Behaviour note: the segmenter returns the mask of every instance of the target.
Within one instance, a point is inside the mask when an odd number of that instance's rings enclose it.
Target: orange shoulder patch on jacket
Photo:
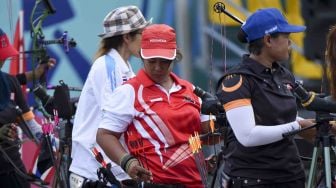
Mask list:
[[[242,85],[243,80],[241,75],[228,75],[228,77],[227,75],[222,83],[222,90],[226,92],[232,92],[238,90]]]

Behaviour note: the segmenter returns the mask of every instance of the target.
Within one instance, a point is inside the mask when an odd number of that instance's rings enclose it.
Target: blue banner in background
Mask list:
[[[57,65],[48,72],[48,85],[57,85],[61,79],[70,86],[77,87],[82,87],[89,71],[95,54],[99,46],[100,39],[97,35],[103,32],[103,27],[102,23],[105,16],[112,10],[120,6],[133,5],[137,6],[143,11],[144,15],[147,19],[153,18],[153,23],[164,23],[175,27],[175,0],[165,1],[167,0],[124,0],[102,1],[94,1],[88,0],[74,1],[64,0],[60,1],[56,0],[49,0],[56,10],[55,13],[47,16],[42,25],[42,30],[46,40],[59,39],[62,35],[67,30],[69,39],[73,38],[77,43],[76,48],[70,48],[69,54],[65,52],[63,45],[58,44],[46,45],[48,56],[55,58],[57,61]],[[36,1],[34,0],[24,0],[20,1],[0,1],[0,7],[5,7],[0,14],[0,19],[1,27],[8,35],[13,42],[14,27],[21,9],[24,11],[24,36],[25,48],[27,51],[32,49],[31,26],[30,19],[32,11]],[[141,59],[132,57],[130,61],[136,73],[142,66]],[[27,53],[27,70],[32,70],[32,55]],[[7,62],[2,70],[7,71],[9,66]],[[178,74],[179,70],[178,65],[173,70]],[[37,11],[43,11],[44,6],[40,6]],[[54,91],[48,91],[49,95]],[[74,95],[79,95],[77,91]]]
[[[58,70],[62,63],[66,61],[71,68],[71,72],[64,71],[60,76],[64,78],[59,78],[67,82],[71,82],[71,77],[77,77],[80,82],[79,85],[83,84],[86,78],[90,68],[91,64],[89,59],[85,58],[85,54],[80,49],[81,45],[77,45],[80,47],[70,48],[70,52],[66,52],[63,46],[58,44],[55,44],[46,46],[47,52],[49,56],[55,58],[58,62],[55,68],[50,70],[48,73],[49,78],[53,78],[56,70]],[[52,5],[55,9],[56,13],[48,15],[48,16],[43,22],[43,30],[47,30],[52,32],[51,38],[45,37],[45,40],[50,40],[57,39],[61,38],[64,32],[67,30],[70,36],[75,34],[76,31],[72,31],[76,28],[82,28],[80,27],[63,28],[62,23],[68,22],[76,17],[72,5],[67,1],[50,1]],[[24,31],[30,33],[31,31],[31,17],[32,11],[36,1],[34,0],[23,0],[24,20]],[[29,71],[32,67],[31,58],[28,58]],[[43,4],[35,11],[44,11],[45,7],[44,8]],[[33,42],[29,43],[29,47],[32,48],[32,43]],[[80,40],[76,42],[80,44]],[[54,49],[56,48],[60,50]]]

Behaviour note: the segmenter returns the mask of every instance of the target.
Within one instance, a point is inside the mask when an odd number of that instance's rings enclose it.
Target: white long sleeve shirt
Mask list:
[[[104,159],[112,164],[112,171],[118,180],[129,179],[128,175],[118,166],[113,162],[103,153],[101,148],[96,143],[96,134],[102,117],[101,110],[102,94],[108,95],[112,93],[111,85],[111,81],[108,77],[105,61],[105,55],[97,59],[93,64],[87,78],[80,96],[78,105],[74,120],[72,135],[72,150],[71,155],[72,159],[72,163],[69,169],[72,172],[92,180],[98,180],[97,173],[97,169],[101,166],[95,159],[90,149],[94,146],[100,150],[104,157]],[[135,76],[129,62],[125,62],[116,50],[113,49],[107,54],[114,58],[115,66],[114,65],[115,70],[113,80],[117,83],[114,85],[118,86],[130,78]]]

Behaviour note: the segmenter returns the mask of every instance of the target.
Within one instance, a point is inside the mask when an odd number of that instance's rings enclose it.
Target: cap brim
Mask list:
[[[0,60],[5,60],[10,57],[17,56],[19,54],[17,50],[13,47],[10,45],[8,46],[0,49]]]
[[[291,33],[293,33],[302,32],[306,30],[306,27],[304,26],[291,25],[287,25],[284,29],[283,27],[280,32]]]
[[[124,34],[131,33],[133,31],[145,28],[146,27],[152,23],[152,18],[145,23],[136,28],[135,28],[128,30],[124,30],[116,32],[103,33],[98,35],[100,37],[104,39],[105,38],[116,36]]]
[[[141,49],[141,56],[143,59],[160,58],[171,60],[174,60],[176,57],[176,49]]]

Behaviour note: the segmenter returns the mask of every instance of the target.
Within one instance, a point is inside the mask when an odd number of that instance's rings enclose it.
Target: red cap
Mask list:
[[[0,60],[4,61],[5,60],[9,57],[15,56],[19,54],[17,50],[11,45],[6,34],[0,29]]]
[[[176,35],[174,29],[167,25],[163,24],[154,24],[145,28],[142,34],[141,49],[141,55],[143,59],[160,58],[172,60],[175,59],[176,55]]]

